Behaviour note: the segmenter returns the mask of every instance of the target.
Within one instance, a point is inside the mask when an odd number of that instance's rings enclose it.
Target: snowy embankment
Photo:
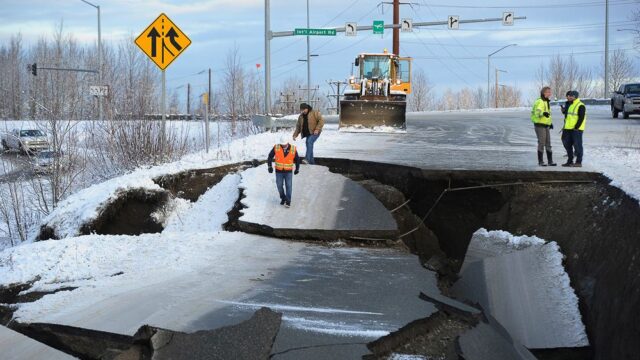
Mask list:
[[[599,147],[591,150],[588,159],[592,164],[593,168],[602,173],[612,180],[611,185],[618,187],[636,200],[640,201],[640,148]]]
[[[156,177],[175,174],[183,171],[210,168],[243,161],[251,160],[255,158],[264,159],[272,145],[278,141],[280,133],[263,133],[234,141],[225,148],[217,149],[208,154],[201,152],[189,155],[178,161],[158,166],[141,168],[130,173],[89,187],[74,194],[62,201],[56,209],[43,220],[43,224],[47,224],[55,229],[57,237],[61,238],[77,236],[81,226],[96,218],[101,210],[112,201],[116,199],[121,192],[133,189],[156,190],[163,190],[160,186],[153,181]]]

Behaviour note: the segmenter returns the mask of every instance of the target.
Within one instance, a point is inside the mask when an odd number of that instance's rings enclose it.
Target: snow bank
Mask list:
[[[96,218],[102,209],[112,201],[116,199],[121,192],[133,189],[159,190],[163,189],[152,180],[162,175],[169,175],[189,170],[210,168],[253,159],[265,159],[273,144],[277,143],[281,133],[263,133],[234,141],[225,148],[218,149],[209,153],[200,152],[189,155],[178,161],[157,166],[140,168],[128,174],[93,185],[74,194],[63,200],[53,212],[43,219],[43,223],[55,229],[57,236],[61,238],[77,236],[82,225]]]
[[[222,225],[228,221],[227,212],[232,209],[238,197],[238,188],[241,177],[237,174],[229,174],[222,179],[219,183],[200,197],[196,203],[191,203],[185,200],[178,199],[178,205],[166,223],[163,233],[186,233],[213,232],[222,230]]]
[[[592,163],[593,167],[612,180],[611,184],[619,188],[625,192],[630,196],[640,201],[640,148],[597,147],[599,148],[590,149],[585,159],[588,163]]]

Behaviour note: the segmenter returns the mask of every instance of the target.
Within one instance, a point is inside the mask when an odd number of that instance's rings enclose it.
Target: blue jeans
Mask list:
[[[276,172],[276,183],[277,187],[281,200],[285,200],[287,203],[291,203],[292,188],[293,172],[289,171],[290,172]]]
[[[306,154],[305,158],[309,164],[315,164],[313,152],[314,144],[317,140],[319,137],[319,135],[316,135],[312,134],[306,137]]]
[[[562,141],[568,156],[568,163],[573,163],[574,155],[575,154],[577,164],[581,164],[583,157],[583,131],[575,130],[563,130],[562,137]]]

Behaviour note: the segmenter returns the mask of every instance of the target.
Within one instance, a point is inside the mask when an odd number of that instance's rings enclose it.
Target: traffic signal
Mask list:
[[[35,63],[31,65],[28,65],[28,67],[31,72],[33,76],[37,76],[37,63]]]

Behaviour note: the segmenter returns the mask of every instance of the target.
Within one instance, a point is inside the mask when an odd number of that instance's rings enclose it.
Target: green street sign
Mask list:
[[[294,31],[294,35],[309,36],[336,36],[336,30],[334,29],[314,29],[300,28],[296,28]]]
[[[378,34],[383,35],[384,33],[384,21],[380,20],[375,20],[373,23],[373,34]]]

